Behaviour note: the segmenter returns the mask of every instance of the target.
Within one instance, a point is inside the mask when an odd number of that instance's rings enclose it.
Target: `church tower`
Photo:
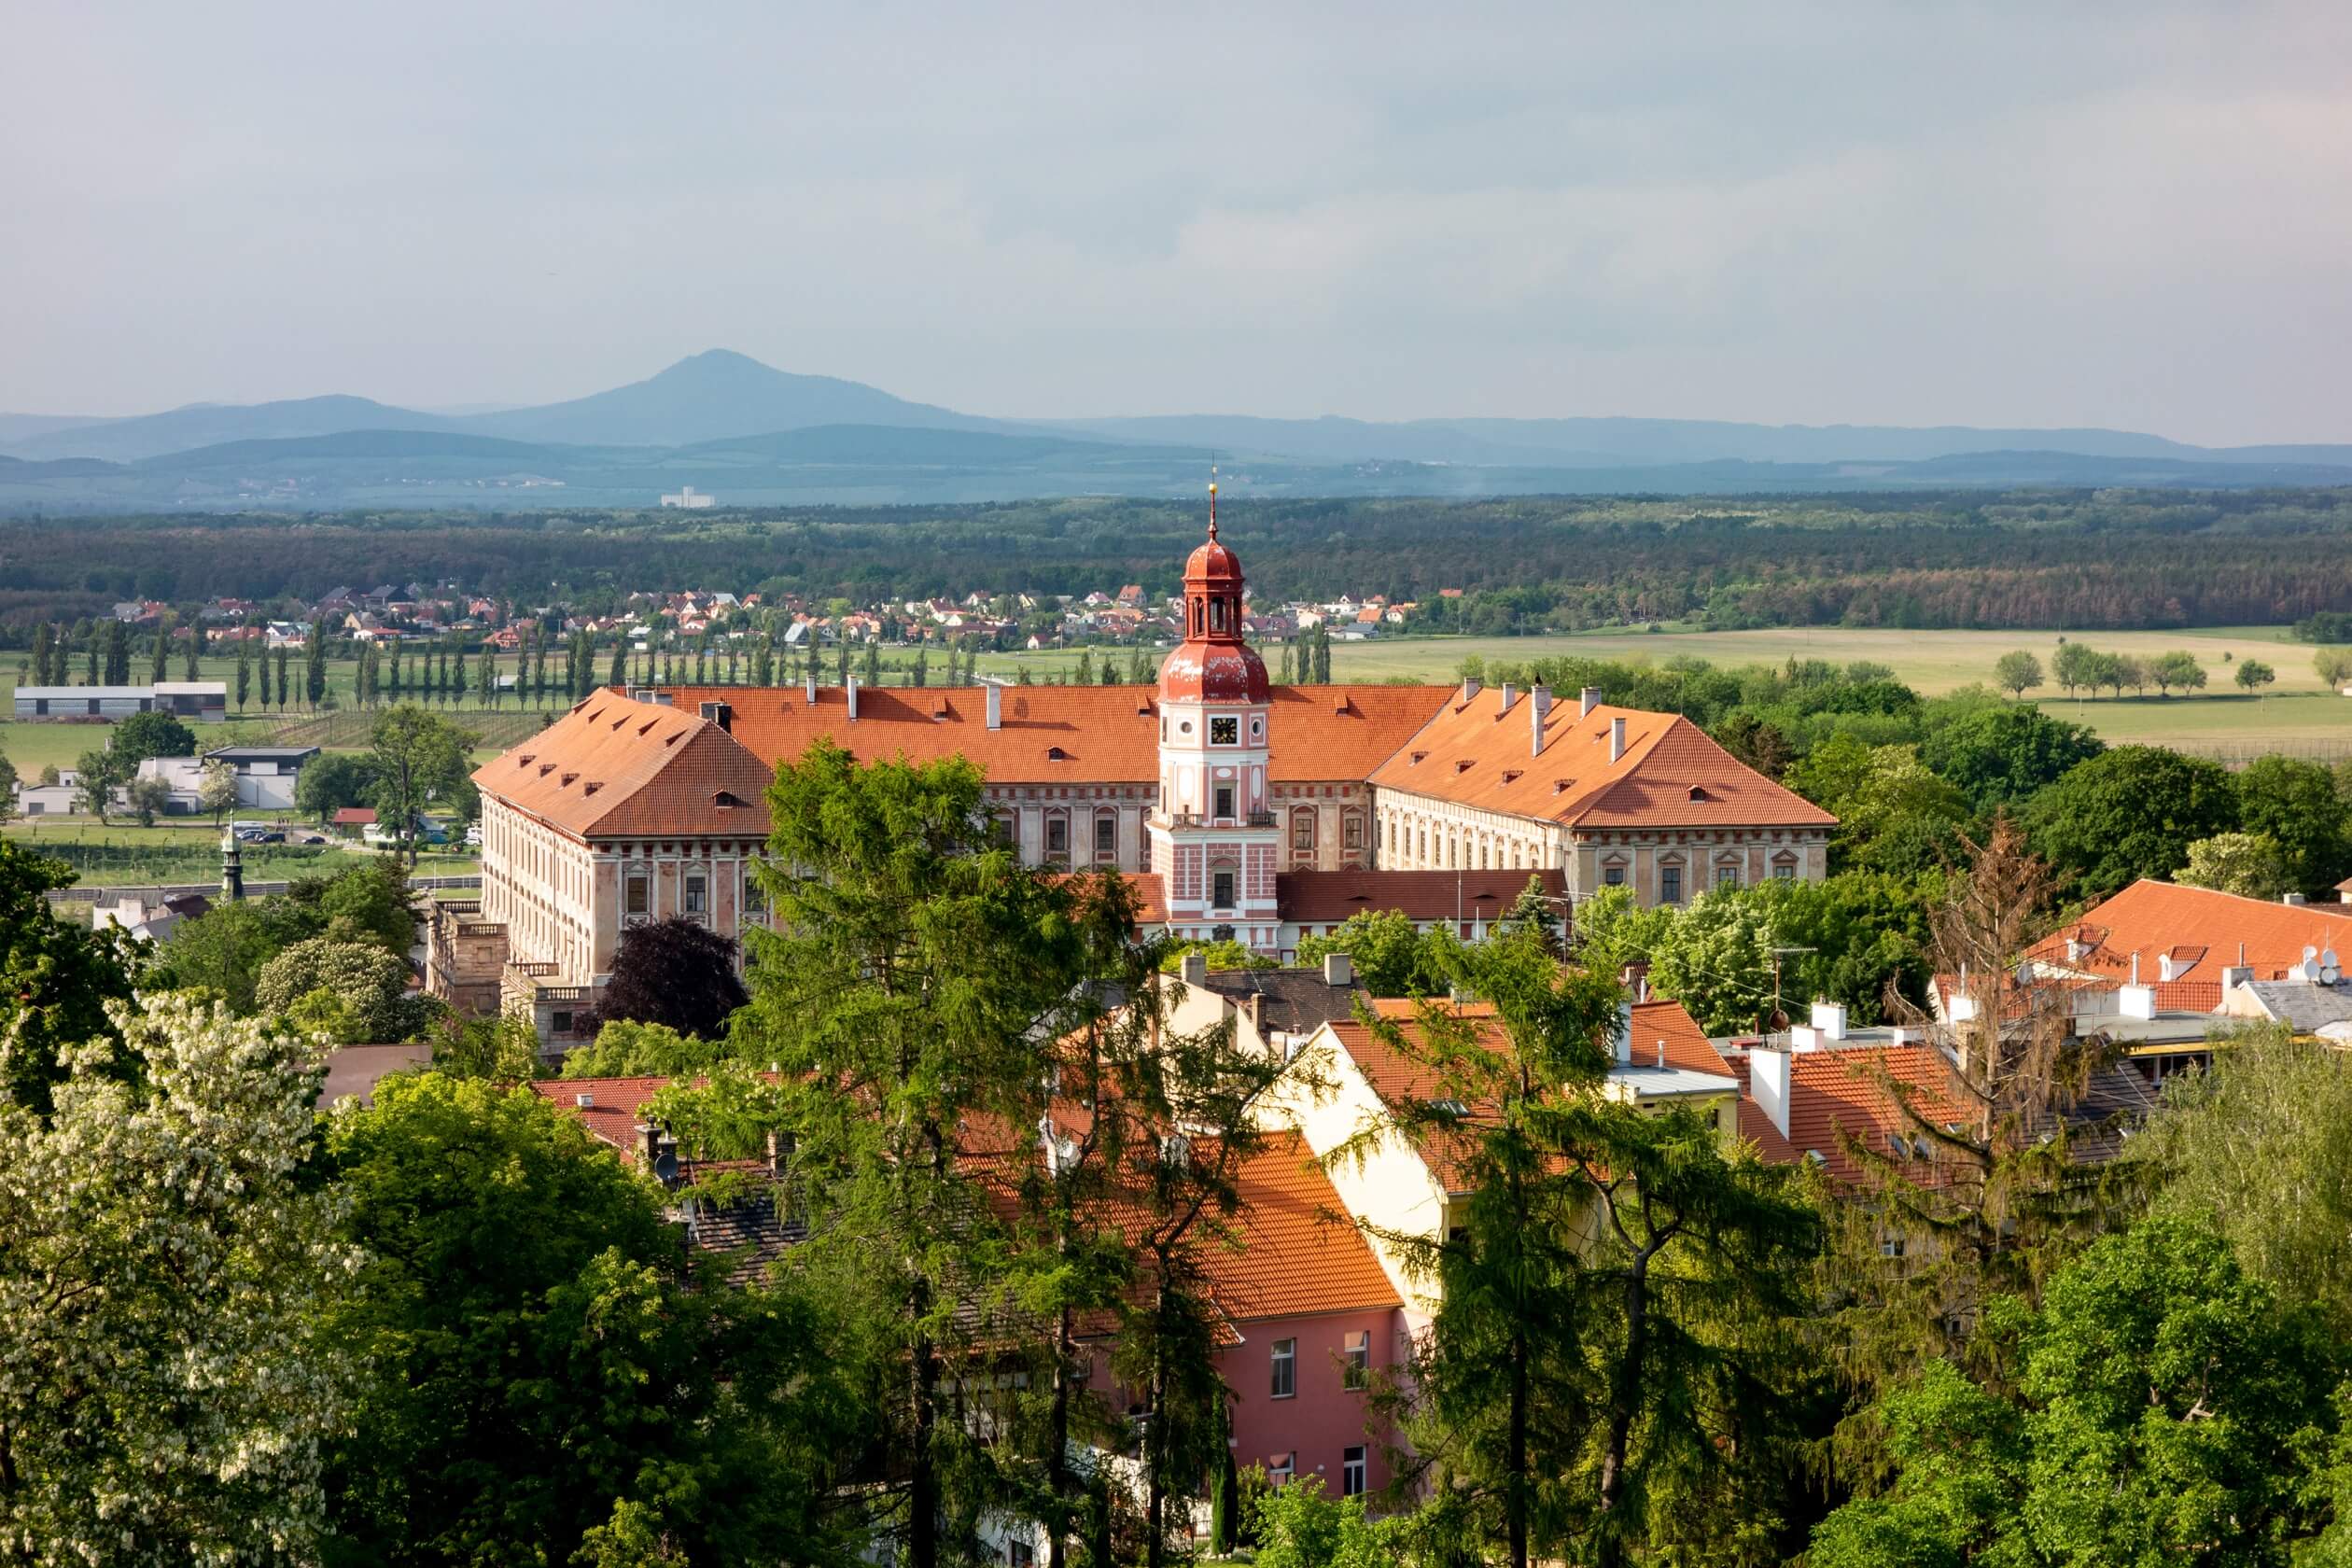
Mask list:
[[[1279,838],[1268,785],[1271,692],[1264,664],[1243,638],[1243,575],[1239,558],[1217,539],[1216,486],[1211,483],[1208,540],[1191,554],[1184,571],[1184,638],[1163,662],[1159,676],[1159,786],[1149,825],[1152,870],[1160,877],[1169,927],[1177,936],[1237,940],[1255,947],[1273,947],[1279,937],[1275,880]]]

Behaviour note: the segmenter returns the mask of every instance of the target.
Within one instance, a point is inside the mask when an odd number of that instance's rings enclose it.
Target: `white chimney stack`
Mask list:
[[[805,689],[805,696],[806,704],[811,707],[816,706],[819,700],[818,688],[818,678],[813,666],[806,675]]]
[[[1353,974],[1351,955],[1341,952],[1327,953],[1323,959],[1323,971],[1326,985],[1335,988],[1352,987]]]
[[[1826,1041],[1833,1043],[1844,1041],[1846,1034],[1846,1010],[1842,1004],[1833,1001],[1816,1001],[1811,1006],[1811,1026]]]
[[[1507,715],[1514,704],[1518,694],[1513,683],[1505,681],[1499,686],[1500,705],[1498,711],[1498,718]]]
[[[1462,681],[1460,691],[1460,701],[1466,705],[1476,698],[1482,687],[1480,679],[1474,676],[1464,676]]]
[[[1622,717],[1612,718],[1610,729],[1610,762],[1615,763],[1622,759],[1626,747],[1626,720]]]
[[[1631,1036],[1632,1018],[1632,1004],[1629,1001],[1618,1005],[1614,1056],[1619,1063],[1630,1064],[1631,1059]]]
[[[2156,1015],[2154,989],[2148,986],[2133,983],[2121,987],[2119,993],[2119,1010],[2123,1017],[2146,1021],[2153,1019]]]
[[[1001,729],[1002,707],[1002,687],[998,681],[990,680],[986,683],[986,728],[991,732]]]
[[[1551,702],[1551,693],[1546,685],[1539,683],[1532,687],[1529,696],[1531,711],[1532,755],[1540,755],[1546,743],[1546,733],[1548,708]]]
[[[1587,685],[1580,690],[1580,717],[1589,717],[1600,704],[1602,699],[1602,692],[1600,688]]]
[[[860,685],[858,678],[851,676],[847,683],[847,712],[849,720],[854,721],[859,717],[859,700]]]
[[[1748,1051],[1751,1096],[1785,1139],[1788,1134],[1791,1071],[1791,1056],[1787,1053],[1758,1046]]]

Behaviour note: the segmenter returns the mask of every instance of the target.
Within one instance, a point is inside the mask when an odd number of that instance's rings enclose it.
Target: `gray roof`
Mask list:
[[[206,759],[231,762],[246,761],[299,761],[317,754],[321,749],[316,746],[231,746],[212,749],[204,753]]]
[[[2246,984],[2269,1017],[2288,1024],[2299,1032],[2315,1032],[2326,1025],[2352,1022],[2352,986],[2340,984],[2331,986],[2299,980],[2251,981]]]
[[[1352,1018],[1356,986],[1334,987],[1326,983],[1322,967],[1290,969],[1211,971],[1207,978],[1207,988],[1245,1008],[1251,996],[1260,996],[1260,1028],[1297,1034],[1309,1033],[1324,1023]]]

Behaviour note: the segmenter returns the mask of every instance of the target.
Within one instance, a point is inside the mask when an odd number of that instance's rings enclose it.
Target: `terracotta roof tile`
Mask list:
[[[1948,1064],[1930,1047],[1913,1045],[1851,1048],[1796,1053],[1791,1058],[1788,1145],[1799,1158],[1817,1151],[1830,1178],[1841,1183],[1853,1183],[1861,1172],[1841,1145],[1840,1131],[1848,1132],[1880,1154],[1890,1152],[1889,1137],[1908,1126],[1893,1098],[1872,1076],[1878,1071],[1911,1090],[1913,1102],[1924,1117],[1939,1122],[1962,1120],[1970,1114],[1949,1092]]]
[[[696,711],[640,703],[606,691],[589,698],[540,733],[476,770],[472,777],[479,789],[579,837],[666,833],[766,837],[769,826],[765,791],[773,772],[716,723],[702,719]]]
[[[799,756],[818,736],[829,737],[863,762],[902,756],[917,763],[958,753],[970,758],[996,783],[1155,782],[1158,777],[1158,698],[1153,686],[1008,686],[1001,689],[1001,729],[987,728],[987,693],[984,688],[860,688],[858,719],[848,720],[847,689],[821,685],[812,707],[804,688],[674,688],[676,707],[692,714],[704,700],[731,704],[734,735],[768,766]],[[1277,686],[1272,691],[1270,773],[1275,782],[1360,781],[1368,777],[1442,703],[1452,688],[1374,686]]]
[[[1682,716],[1604,706],[1580,717],[1575,705],[1555,703],[1548,715],[1543,749],[1533,750],[1532,698],[1519,696],[1505,714],[1498,689],[1489,687],[1463,703],[1456,693],[1407,744],[1372,775],[1374,784],[1522,817],[1586,827],[1831,826],[1836,819],[1817,806],[1746,767]],[[1626,721],[1626,750],[1615,763],[1610,760],[1612,722]]]
[[[2286,979],[2307,945],[2352,956],[2352,907],[2319,904],[2289,904],[2142,878],[2038,942],[2028,953],[2041,966],[2114,985],[2129,984],[2135,956],[2141,983],[2156,988],[2159,1005],[2169,1010],[2212,1011],[2220,1005],[2220,972],[2243,963],[2258,980]],[[2163,983],[2163,957],[2174,959],[2175,981]],[[2069,941],[2089,948],[2075,957],[2067,952]]]
[[[1277,874],[1276,887],[1279,916],[1287,922],[1333,925],[1361,912],[1399,911],[1416,920],[1495,920],[1505,914],[1533,877],[1540,880],[1545,893],[1558,898],[1565,893],[1565,878],[1562,871],[1301,871]]]
[[[1227,1318],[1237,1322],[1402,1305],[1397,1293],[1360,1231],[1344,1218],[1343,1205],[1303,1139],[1288,1132],[1273,1134],[1243,1166],[1237,1183],[1243,1202],[1235,1225],[1242,1242],[1240,1249],[1211,1249],[1205,1266],[1218,1304]]]
[[[584,1126],[595,1136],[619,1151],[624,1160],[635,1161],[635,1129],[642,1120],[641,1107],[672,1081],[666,1076],[623,1077],[537,1080],[527,1085],[533,1093],[552,1102]]]

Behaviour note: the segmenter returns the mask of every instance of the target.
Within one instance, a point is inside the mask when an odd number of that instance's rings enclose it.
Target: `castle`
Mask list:
[[[1592,689],[1567,704],[1541,686],[1275,686],[1243,635],[1244,576],[1238,555],[1220,539],[1212,508],[1208,536],[1184,567],[1183,639],[1163,661],[1155,687],[1029,686],[606,689],[479,771],[483,885],[480,902],[440,906],[428,937],[427,987],[466,1010],[525,1014],[550,1041],[575,1032],[629,925],[679,916],[733,936],[765,917],[750,868],[769,833],[764,791],[777,768],[822,736],[864,761],[964,756],[980,767],[999,830],[1028,863],[1127,874],[1146,921],[1181,938],[1230,939],[1276,958],[1359,911],[1394,909],[1476,940],[1535,876],[1563,909],[1603,888],[1625,886],[1642,904],[1678,904],[1711,888],[1825,875],[1830,815],[1743,764],[1682,716],[1611,707]]]

